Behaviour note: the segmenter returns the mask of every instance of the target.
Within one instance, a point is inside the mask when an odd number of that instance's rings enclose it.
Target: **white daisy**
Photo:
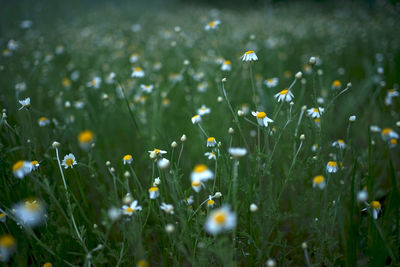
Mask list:
[[[69,153],[69,154],[65,156],[62,162],[62,164],[65,168],[66,169],[70,167],[71,168],[72,168],[74,167],[72,166],[77,164],[75,157],[72,153]]]
[[[135,69],[134,67],[132,72],[131,77],[135,77],[140,78],[145,76],[145,74],[141,67],[136,67]]]
[[[203,28],[208,31],[210,30],[215,29],[216,29],[220,23],[220,21],[219,20],[215,20],[210,22]]]
[[[343,141],[345,140],[339,139],[338,140],[333,142],[332,145],[334,147],[341,148],[339,149],[344,149],[346,146],[345,142]]]
[[[242,58],[241,56],[242,61],[257,61],[258,59],[257,54],[256,56],[255,52],[250,50],[250,51],[245,52],[242,56]]]
[[[122,212],[124,215],[128,215],[131,216],[137,211],[143,210],[141,206],[138,206],[138,202],[139,201],[135,200],[128,206],[129,205],[123,205],[122,208]]]
[[[206,143],[207,147],[215,147],[216,143],[216,141],[214,137],[209,137],[207,140],[207,145]]]
[[[143,91],[147,93],[151,93],[154,87],[153,85],[147,85],[141,84],[140,86]]]
[[[268,123],[273,122],[273,120],[267,117],[266,113],[265,112],[261,112],[257,111],[256,112],[252,112],[252,115],[256,117],[257,119],[258,124],[261,126],[263,126],[268,127]]]
[[[193,124],[195,124],[201,122],[201,116],[200,115],[196,115],[192,117],[191,120]]]
[[[213,159],[216,160],[216,156],[214,152],[207,152],[203,155],[207,157],[208,157],[209,160]]]
[[[242,157],[247,154],[247,149],[245,148],[235,148],[231,147],[233,148],[229,148],[229,153],[230,153],[232,157],[237,158]]]
[[[224,206],[220,208],[212,211],[207,218],[205,225],[205,230],[210,234],[215,235],[223,231],[227,231],[235,228],[236,226],[236,213],[232,212],[228,206]]]
[[[87,86],[91,88],[98,89],[101,85],[102,80],[101,78],[96,76],[97,77],[94,77],[91,81],[87,83]]]
[[[268,88],[272,88],[277,86],[278,84],[279,79],[277,78],[270,78],[266,80],[265,79],[264,83]]]
[[[311,108],[307,110],[307,114],[313,118],[320,118],[324,111],[324,108],[320,107],[318,108]]]
[[[199,107],[198,111],[197,109],[198,115],[202,116],[210,113],[211,112],[210,108],[209,108],[204,105],[202,105],[200,109]]]
[[[232,67],[231,66],[231,61],[229,60],[224,60],[222,64],[221,69],[223,71],[231,71]]]
[[[291,91],[287,90],[289,89],[285,89],[274,95],[274,96],[278,101],[279,102],[283,101],[290,102],[291,102],[294,97],[294,96]]]
[[[212,171],[208,169],[208,167],[207,166],[203,164],[200,164],[195,166],[191,174],[191,181],[201,181],[199,182],[207,181],[211,179],[213,179],[214,175]]]
[[[148,191],[149,191],[149,198],[152,199],[157,199],[155,198],[159,197],[160,193],[158,187],[156,186],[151,187]]]
[[[17,161],[12,167],[12,170],[15,177],[21,179],[25,176],[31,173],[33,167],[31,162],[20,160],[21,161]]]
[[[313,188],[317,187],[322,190],[323,189],[324,189],[326,184],[325,179],[322,175],[318,175],[313,178]]]
[[[167,214],[174,214],[174,206],[170,204],[167,204],[163,202],[162,201],[162,205],[161,203],[160,209],[164,210]]]
[[[31,105],[30,97],[27,98],[23,99],[25,100],[19,100],[19,102],[22,106],[18,109],[21,110],[24,108],[28,109],[32,106]]]
[[[132,155],[128,154],[124,156],[123,159],[123,164],[126,165],[126,164],[130,165],[132,163],[133,159]]]
[[[338,170],[338,166],[337,162],[333,161],[329,161],[327,164],[326,168],[328,173],[336,173]]]

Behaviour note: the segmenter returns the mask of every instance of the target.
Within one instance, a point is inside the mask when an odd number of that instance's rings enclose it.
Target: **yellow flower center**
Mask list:
[[[344,142],[344,140],[340,139],[338,139],[337,142],[341,144],[345,143]]]
[[[225,223],[227,219],[227,217],[225,213],[223,212],[217,212],[214,217],[215,222],[220,225],[222,224],[226,224]]]
[[[47,120],[47,118],[45,117],[40,117],[39,121],[43,122]]]
[[[328,165],[332,167],[337,167],[337,163],[334,161],[330,161],[329,160]]]
[[[391,144],[396,145],[397,143],[397,139],[394,139],[394,138],[390,140]]]
[[[382,135],[387,135],[391,133],[392,131],[392,129],[390,128],[386,128],[382,130]]]
[[[335,80],[333,83],[333,86],[336,87],[340,87],[341,86],[341,82],[339,80]]]
[[[194,169],[195,174],[196,173],[200,173],[203,172],[207,170],[207,166],[203,164],[198,164],[200,165],[196,165]]]
[[[198,115],[196,115],[191,118],[193,119],[195,119],[200,116]]]
[[[132,159],[132,156],[128,154],[129,155],[125,155],[123,158],[124,161],[128,161]]]
[[[14,172],[22,168],[24,164],[24,161],[21,160],[17,162],[13,165],[12,169]]]
[[[192,184],[193,187],[197,187],[201,185],[201,182],[199,181],[193,181]]]
[[[93,139],[94,135],[92,131],[88,130],[84,130],[86,131],[82,131],[78,136],[78,141],[81,143],[90,143]]]
[[[288,89],[285,89],[281,91],[280,94],[281,95],[286,95],[288,93]]]
[[[147,267],[148,265],[147,261],[145,260],[139,260],[137,263],[137,267]]]
[[[394,93],[396,91],[393,89],[389,89],[388,92],[390,93]]]
[[[149,190],[149,192],[154,192],[158,191],[158,187],[151,187]]]
[[[258,112],[256,116],[258,119],[262,119],[266,117],[267,116],[265,112]]]
[[[323,181],[324,183],[324,177],[321,175],[317,175],[319,176],[315,176],[313,179],[313,183],[318,184],[322,183]]]
[[[210,206],[214,204],[215,203],[214,200],[211,199],[207,201],[207,204]]]
[[[138,72],[142,71],[142,68],[140,67],[138,67],[134,69],[136,70],[134,71]]]
[[[133,209],[129,207],[130,208],[126,208],[125,211],[127,213],[133,213],[134,211],[134,209]]]
[[[72,166],[74,161],[73,160],[72,158],[68,158],[65,162],[67,165],[68,166]]]
[[[68,87],[71,85],[71,81],[69,79],[65,77],[65,78],[62,79],[62,82],[63,86]],[[92,86],[93,84],[94,80],[93,82],[92,80]]]
[[[34,166],[38,164],[38,161],[35,160],[30,162],[32,163],[30,164],[34,165]]]
[[[213,137],[209,137],[207,140],[207,142],[211,142],[215,141],[215,138]]]
[[[158,154],[160,151],[159,149],[154,149],[154,153]]]
[[[6,234],[0,237],[0,246],[3,247],[7,248],[13,246],[15,244],[15,240],[14,237],[8,234]]]
[[[213,21],[211,21],[211,23],[210,21],[208,25],[211,27],[215,26],[215,22]]]
[[[370,204],[373,209],[377,209],[381,208],[381,205],[379,201],[372,201]]]
[[[2,218],[6,216],[4,213],[0,213],[0,218]]]
[[[252,50],[245,52],[246,55],[253,54],[254,52],[255,51],[250,51]]]
[[[314,123],[320,123],[321,119],[320,118],[316,118],[314,121],[316,122]]]
[[[52,264],[49,262],[47,262],[43,264],[43,267],[52,267]]]
[[[313,108],[313,112],[314,112],[318,113],[318,109],[317,108]]]
[[[226,65],[231,65],[231,61],[229,60],[225,60],[224,63]]]

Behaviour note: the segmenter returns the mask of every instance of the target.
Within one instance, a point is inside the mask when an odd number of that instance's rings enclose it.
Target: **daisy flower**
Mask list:
[[[375,125],[371,125],[370,127],[370,131],[376,133],[381,132],[381,128],[379,126]]]
[[[317,127],[320,127],[321,121],[321,119],[320,118],[316,118],[315,117],[314,122]]]
[[[24,100],[19,100],[19,103],[22,105],[19,110],[22,110],[24,108],[28,109],[32,106],[31,105],[30,97],[27,97],[29,98],[25,98]]]
[[[100,87],[102,80],[101,78],[96,76],[97,77],[94,77],[91,81],[87,83],[87,86],[91,88],[98,89]]]
[[[203,105],[197,110],[198,114],[198,115],[202,116],[210,113],[211,112],[210,108],[209,108],[204,105]]]
[[[151,187],[148,191],[149,191],[149,198],[152,199],[157,199],[155,198],[159,197],[160,193],[158,187],[156,186]]]
[[[382,139],[386,142],[390,142],[391,139],[398,139],[399,137],[398,133],[394,131],[390,128],[386,128],[382,129],[381,133]]]
[[[14,237],[8,234],[4,234],[0,236],[0,256],[1,254],[0,261],[3,262],[7,262],[10,257],[15,251],[16,245],[16,241]]]
[[[227,231],[235,228],[236,226],[236,213],[232,212],[228,206],[224,206],[220,208],[212,211],[207,218],[205,225],[205,230],[210,234],[215,235],[223,231]]]
[[[6,214],[1,208],[0,211],[0,222],[3,222],[3,224],[6,220]]]
[[[317,187],[322,190],[322,188],[323,190],[326,184],[325,179],[322,175],[318,175],[313,178],[313,188]]]
[[[13,210],[16,217],[20,224],[26,225],[30,227],[34,227],[40,224],[44,219],[45,212],[45,208],[43,204],[39,200],[35,199],[27,199],[29,200],[22,201],[18,203],[13,206]]]
[[[116,74],[114,72],[110,72],[106,78],[106,83],[109,84],[113,84],[115,81]]]
[[[265,112],[261,112],[255,111],[257,112],[252,112],[252,115],[256,117],[257,119],[258,124],[261,126],[263,126],[268,127],[268,123],[273,122],[273,120],[267,117],[266,113]]]
[[[72,169],[74,164],[75,166],[77,163],[75,157],[72,153],[69,153],[69,154],[65,156],[62,162],[62,164],[65,168],[66,169],[70,167]]]
[[[202,187],[204,187],[204,185],[201,181],[195,180],[197,181],[192,181],[191,185],[193,190],[197,193],[201,190]]]
[[[337,162],[333,161],[329,161],[327,164],[326,168],[328,173],[336,173],[338,170],[338,166]]]
[[[136,63],[137,62],[139,58],[138,54],[135,53],[131,54],[131,55],[129,59],[130,63]]]
[[[130,165],[132,163],[133,159],[132,155],[128,154],[124,156],[123,159],[123,164],[126,165],[126,164]]]
[[[289,103],[290,102],[291,102],[294,97],[294,96],[291,91],[287,90],[289,89],[285,89],[283,90],[278,93],[274,95],[274,99],[275,98],[279,101],[277,102],[285,101]]]
[[[147,93],[151,93],[154,87],[153,85],[147,85],[141,84],[140,86],[143,91]]]
[[[31,173],[33,167],[31,162],[20,160],[21,161],[17,161],[12,167],[12,170],[15,177],[21,179],[25,176]]]
[[[209,198],[207,202],[207,207],[210,207],[211,208],[215,206],[215,201],[213,200],[213,196],[209,195]]]
[[[7,43],[7,48],[11,51],[17,50],[19,46],[19,43],[17,41],[13,40],[9,40],[8,45]]]
[[[216,143],[216,141],[214,137],[209,137],[207,140],[207,147],[215,147]]]
[[[278,84],[279,79],[277,78],[270,78],[266,80],[265,79],[264,83],[268,88],[272,88],[277,86]]]
[[[345,140],[339,139],[338,140],[333,142],[332,145],[334,147],[341,148],[339,149],[344,149],[346,146],[345,142],[343,141]]]
[[[398,142],[396,138],[395,140],[394,138],[390,140],[389,143],[389,147],[392,148],[396,147]]]
[[[311,149],[314,153],[315,152],[317,151],[319,147],[318,144],[313,144]]]
[[[380,202],[375,200],[370,203],[370,206],[372,210],[372,214],[374,219],[376,220],[377,219],[379,214],[381,210],[381,204]]]
[[[36,160],[32,161],[31,160],[32,167],[32,171],[38,169],[39,165],[40,166],[38,161]]]
[[[174,206],[170,204],[167,204],[163,202],[162,201],[162,205],[161,203],[160,209],[164,210],[167,214],[174,214]]]
[[[185,199],[186,204],[189,205],[193,204],[194,202],[194,197],[191,195]]]
[[[333,90],[337,90],[341,88],[342,85],[340,81],[338,80],[334,80],[331,87]]]
[[[244,148],[229,148],[229,153],[230,153],[232,157],[237,158],[243,157],[243,156],[247,154],[247,150]]]
[[[83,130],[85,131],[80,132],[78,136],[78,140],[81,147],[84,148],[88,148],[90,144],[94,141],[94,135],[92,131],[88,130]]]
[[[232,67],[231,66],[231,61],[229,60],[224,60],[222,64],[221,69],[223,71],[231,71]]]
[[[216,156],[214,152],[207,152],[203,155],[207,157],[208,157],[209,160],[213,159],[216,160]]]
[[[132,71],[131,77],[135,77],[140,78],[145,76],[145,74],[141,67],[135,67],[137,68],[133,68],[133,73]]]
[[[366,188],[362,189],[362,190],[358,192],[357,197],[358,202],[364,202],[368,200],[368,190],[367,192]]]
[[[192,117],[191,120],[193,124],[195,124],[201,122],[201,116],[200,115],[196,115]]]
[[[138,206],[138,202],[139,201],[135,200],[128,206],[129,205],[123,205],[122,208],[122,212],[124,215],[128,215],[131,216],[137,211],[143,210],[141,206]]]
[[[159,156],[160,157],[162,157],[162,155],[167,154],[167,151],[162,150],[158,149],[153,149],[155,150],[149,151],[148,150],[150,158],[153,159],[154,159]]]
[[[310,117],[315,118],[320,118],[324,111],[324,108],[320,107],[316,108],[311,108],[307,110],[307,113]]]
[[[212,171],[208,169],[208,167],[207,166],[203,164],[200,164],[195,166],[191,174],[191,181],[201,181],[199,182],[207,181],[211,179],[213,179],[214,175]]]
[[[220,21],[219,20],[215,20],[210,22],[203,28],[207,31],[218,28],[218,26],[220,23]]]
[[[247,61],[245,62],[250,61],[250,62],[253,61],[257,61],[258,59],[258,57],[257,57],[255,52],[250,50],[246,52],[242,55],[242,58],[241,56],[242,61]]]

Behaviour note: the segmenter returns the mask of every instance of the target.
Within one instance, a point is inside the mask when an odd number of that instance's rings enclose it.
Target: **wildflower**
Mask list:
[[[17,41],[13,40],[9,40],[8,45],[7,43],[7,48],[11,51],[17,50],[19,46],[19,43]]]
[[[88,148],[90,144],[94,141],[94,135],[92,131],[88,130],[85,130],[80,133],[79,132],[78,138],[79,144],[80,142],[81,147],[86,148]]]
[[[210,108],[209,108],[204,105],[202,105],[200,109],[199,107],[198,111],[197,109],[198,115],[202,116],[210,113],[211,112]]]
[[[100,77],[94,77],[91,81],[87,83],[87,86],[92,88],[97,89],[100,87],[102,80]]]
[[[317,151],[319,146],[317,145],[319,144],[313,144],[311,149],[314,153],[315,152]]]
[[[322,188],[323,190],[326,184],[325,179],[322,175],[318,175],[313,178],[313,188],[317,187],[322,190]]]
[[[389,147],[392,148],[396,147],[398,142],[397,139],[393,138],[389,141]]]
[[[355,115],[351,115],[349,118],[349,122],[355,122],[356,120],[356,116]]]
[[[135,67],[137,68],[133,68],[133,73],[132,71],[131,77],[135,77],[140,78],[145,76],[145,74],[141,67]]]
[[[243,156],[247,154],[247,149],[243,148],[229,148],[229,150],[228,150],[232,157],[237,158],[243,157]]]
[[[206,165],[202,164],[200,164],[195,166],[191,174],[191,181],[201,181],[199,182],[207,181],[211,179],[213,179],[214,175],[213,172],[208,169]]]
[[[4,234],[0,236],[0,261],[5,262],[7,262],[10,256],[14,253],[16,245],[16,242],[14,237],[8,234]]]
[[[394,97],[398,97],[400,95],[398,91],[395,89],[390,89],[390,91],[389,89],[385,98],[385,104],[387,105],[391,105],[392,103],[393,96]]]
[[[109,208],[107,213],[109,218],[113,221],[114,221],[118,220],[121,216],[121,211],[120,209],[115,207],[110,207],[112,208]]]
[[[155,149],[151,151],[148,151],[150,155],[149,155],[151,159],[154,159],[159,156],[160,157],[162,157],[162,155],[167,153],[168,152],[163,150],[157,149]]]
[[[320,127],[321,119],[319,118],[315,118],[314,121],[315,125],[318,127]]]
[[[201,116],[200,115],[196,115],[192,117],[191,120],[193,124],[195,124],[201,122]]]
[[[368,190],[367,192],[366,188],[362,189],[362,190],[358,192],[357,196],[357,200],[360,202],[364,202],[368,200]]]
[[[209,194],[209,198],[207,202],[207,207],[210,207],[211,208],[215,206],[215,201],[214,201],[212,196],[210,195]]]
[[[131,55],[129,59],[130,63],[134,63],[137,62],[139,57],[138,54],[135,53],[131,54]]]
[[[252,203],[249,208],[252,213],[253,211],[253,213],[257,211],[258,210],[258,206],[254,203]]]
[[[164,203],[163,201],[160,207],[163,210],[168,214],[174,214],[174,209],[173,205]]]
[[[258,59],[258,58],[255,53],[255,52],[250,50],[250,51],[245,52],[242,57],[241,56],[242,61],[247,61],[245,62],[250,61],[250,62],[253,61],[257,61]]]
[[[153,186],[157,186],[161,184],[161,179],[158,177],[154,179]]]
[[[123,159],[123,164],[126,165],[126,164],[130,165],[132,163],[133,159],[132,155],[128,154],[124,156]]]
[[[324,108],[320,107],[316,108],[311,108],[307,110],[307,113],[310,117],[315,118],[320,118],[324,111]]]
[[[375,133],[381,132],[381,128],[379,126],[375,125],[371,125],[370,127],[370,131],[372,132],[376,132]]]
[[[326,168],[328,173],[336,173],[338,170],[338,166],[337,162],[333,161],[329,161],[327,164]]]
[[[41,127],[42,127],[46,126],[50,124],[50,120],[45,117],[40,117],[38,121],[38,125]]]
[[[36,170],[39,166],[39,162],[36,160],[32,161],[31,162],[32,166],[32,170]]]
[[[30,227],[34,227],[40,224],[44,220],[45,210],[44,205],[39,200],[35,199],[28,199],[24,201],[22,201],[14,205],[13,208],[15,215],[20,224],[26,225]]]
[[[49,262],[47,262],[43,264],[43,267],[52,267],[53,265]]]
[[[157,166],[161,169],[165,169],[169,167],[170,163],[170,161],[168,159],[162,158],[157,161]]]
[[[197,193],[201,190],[202,187],[204,187],[204,185],[201,181],[197,180],[193,181],[192,181],[191,185],[194,191]]]
[[[148,191],[149,191],[149,198],[152,199],[157,199],[155,198],[159,197],[160,193],[158,187],[156,186],[151,187]]]
[[[220,21],[219,20],[215,20],[210,22],[203,28],[207,31],[214,29],[216,29],[220,23]]]
[[[277,102],[286,101],[287,103],[291,102],[294,97],[293,93],[287,89],[285,89],[274,95],[274,97],[279,101]]]
[[[373,218],[376,220],[377,219],[379,214],[381,210],[381,205],[379,201],[378,201],[375,200],[370,203],[371,210],[372,208],[372,212]]]
[[[0,211],[0,222],[3,222],[3,224],[6,220],[6,214],[1,208]]]
[[[224,60],[222,64],[221,69],[223,71],[231,71],[232,67],[231,66],[231,61],[229,60]]]
[[[136,264],[136,267],[148,267],[148,263],[145,259],[141,259],[143,260],[139,260]]]
[[[268,123],[273,122],[273,120],[267,117],[266,113],[265,112],[261,112],[255,111],[257,112],[252,112],[252,115],[256,117],[257,119],[258,124],[261,126],[263,126],[268,127]]]
[[[330,87],[334,90],[340,89],[342,85],[340,81],[338,80],[334,80],[332,84],[332,87]]]
[[[25,176],[31,173],[33,167],[31,163],[27,161],[19,160],[21,161],[17,161],[12,167],[12,170],[15,177],[21,179]]]
[[[143,210],[141,206],[138,206],[138,202],[139,201],[135,200],[128,206],[129,205],[123,205],[122,208],[122,212],[124,215],[128,215],[131,216],[137,211]]]
[[[386,128],[382,129],[381,133],[382,139],[386,142],[390,142],[391,139],[398,139],[399,137],[398,133],[394,131],[390,128]]]
[[[277,86],[278,84],[279,79],[277,78],[270,78],[266,80],[265,79],[264,83],[268,88],[272,88]]]
[[[173,233],[175,230],[175,226],[172,224],[167,224],[165,227],[165,231],[168,233]]]
[[[209,233],[213,235],[215,235],[223,231],[227,231],[232,229],[236,227],[236,214],[230,210],[229,206],[224,206],[220,208],[212,211],[207,218],[205,225],[205,230]]]
[[[31,105],[30,97],[27,98],[23,99],[25,100],[19,100],[19,103],[22,105],[19,110],[22,110],[23,108],[30,109]]]
[[[214,152],[207,152],[203,155],[207,157],[208,157],[209,160],[213,159],[216,160],[216,156]]]
[[[106,83],[109,84],[113,84],[115,81],[116,74],[114,72],[110,72],[106,78]]]
[[[209,137],[207,140],[207,147],[215,147],[216,143],[216,141],[214,137]]]
[[[338,140],[333,142],[332,145],[334,147],[341,148],[339,149],[344,149],[346,146],[345,142],[343,141],[345,140],[339,139]]]
[[[194,199],[192,195],[191,195],[185,199],[186,204],[189,205],[190,205],[194,203]]]
[[[66,169],[70,167],[72,169],[74,164],[75,166],[77,163],[75,157],[72,153],[69,153],[69,154],[65,156],[62,162],[62,164],[65,168]]]
[[[147,85],[141,84],[140,86],[143,91],[147,93],[151,93],[154,87],[153,85]]]

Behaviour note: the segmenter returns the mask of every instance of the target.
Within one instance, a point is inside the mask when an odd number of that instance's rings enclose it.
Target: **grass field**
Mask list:
[[[18,3],[5,2],[0,12],[0,107],[2,111],[0,123],[0,260],[11,266],[364,266],[398,265],[400,256],[399,129],[400,30],[399,8],[385,2],[370,4],[341,2],[336,4],[296,3],[284,2],[253,8],[216,8],[178,3],[101,3],[81,7],[56,1],[51,3],[22,1]]]

